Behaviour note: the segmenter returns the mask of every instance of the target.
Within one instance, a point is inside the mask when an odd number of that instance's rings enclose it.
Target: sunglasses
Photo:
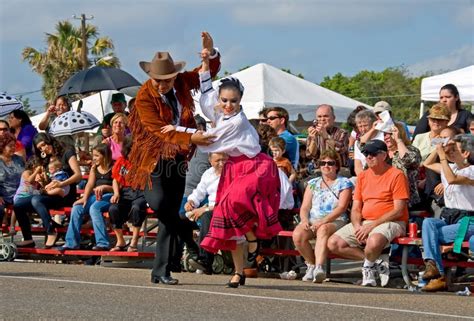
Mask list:
[[[336,161],[319,161],[318,163],[320,167],[327,166],[334,166],[336,165]]]
[[[259,122],[265,122],[269,119],[267,118],[263,118],[259,119]]]
[[[273,120],[281,118],[280,116],[271,116],[266,118],[268,119],[266,120]]]
[[[8,131],[8,128],[0,128],[0,131],[6,131],[4,132]]]

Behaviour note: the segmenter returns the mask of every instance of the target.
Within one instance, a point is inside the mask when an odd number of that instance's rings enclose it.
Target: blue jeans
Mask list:
[[[443,220],[434,218],[427,218],[423,221],[422,230],[422,236],[424,251],[424,260],[430,259],[435,261],[440,272],[444,273],[444,268],[442,264],[442,260],[440,248],[441,244],[453,243],[460,225],[460,224],[447,225]],[[474,234],[474,224],[470,224],[466,233],[465,240],[471,238]]]
[[[96,246],[103,247],[110,247],[107,231],[102,213],[107,211],[110,205],[110,199],[113,195],[111,192],[103,195],[101,200],[97,201],[94,194],[90,196],[85,204],[79,204],[73,206],[70,218],[70,222],[67,230],[65,246],[71,248],[80,248],[80,231],[84,215],[89,214],[91,218],[96,242]]]

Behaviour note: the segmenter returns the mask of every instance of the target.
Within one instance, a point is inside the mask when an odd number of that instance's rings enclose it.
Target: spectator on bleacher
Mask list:
[[[110,120],[111,128],[111,135],[103,140],[102,143],[106,144],[110,147],[112,154],[112,159],[115,161],[121,157],[123,153],[121,153],[123,142],[126,136],[126,133],[128,121],[127,116],[123,113],[115,113]]]
[[[74,202],[66,235],[64,246],[58,248],[62,251],[72,249],[79,249],[81,236],[80,232],[84,216],[89,214],[92,222],[96,244],[91,250],[104,251],[109,250],[110,245],[103,213],[108,211],[113,193],[112,180],[112,169],[113,163],[111,151],[108,145],[104,144],[99,144],[93,148],[92,152],[93,158],[93,162],[83,196]]]
[[[469,130],[468,134],[469,132],[472,135],[474,135],[474,115],[471,115],[468,120]]]
[[[377,119],[374,113],[370,110],[363,110],[356,114],[355,119],[356,126],[357,130],[354,146],[354,171],[357,177],[360,172],[364,170],[366,166],[366,160],[364,155],[362,154],[361,149],[363,145],[360,138],[367,135],[374,136],[372,139],[384,140],[384,136],[383,133],[375,129],[375,125]]]
[[[460,97],[459,92],[456,86],[452,84],[447,84],[440,88],[439,97],[439,103],[446,105],[450,115],[447,126],[451,126],[462,129],[465,133],[469,133],[469,125],[468,120],[470,116],[472,116],[471,112],[461,107],[461,101]],[[418,122],[413,135],[415,138],[420,134],[428,132],[431,128],[431,124],[429,121],[429,111],[427,111]]]
[[[359,105],[350,113],[346,121],[347,125],[352,129],[349,136],[348,141],[348,166],[350,169],[352,175],[356,177],[354,170],[354,146],[356,142],[360,135],[357,127],[356,120],[356,116],[360,111],[367,110],[366,106]]]
[[[295,183],[296,177],[296,172],[289,159],[284,156],[286,149],[286,143],[284,139],[280,137],[275,137],[270,140],[269,145],[273,158],[278,168],[282,170],[288,177],[291,184]],[[299,152],[299,147],[298,150]]]
[[[2,224],[6,206],[14,204],[14,196],[17,189],[20,184],[21,177],[25,164],[23,158],[15,154],[15,147],[16,139],[14,135],[10,133],[2,133],[0,136],[0,226]]]
[[[278,136],[284,139],[286,143],[286,150],[288,154],[288,157],[292,164],[294,168],[297,168],[299,160],[299,144],[295,136],[294,136],[288,131],[289,121],[289,115],[287,110],[281,107],[270,107],[265,109],[267,122],[276,132]]]
[[[26,153],[25,149],[22,144],[18,139],[16,139],[15,148],[15,154],[21,157],[25,160],[26,160]],[[8,121],[1,119],[0,120],[0,136],[7,133],[12,133]]]
[[[419,149],[423,160],[424,161],[430,154],[435,148],[435,147],[431,142],[434,138],[438,138],[442,130],[447,127],[451,116],[451,114],[447,106],[442,103],[438,103],[431,107],[429,111],[427,116],[429,125],[429,131],[419,134],[414,138],[413,142],[413,146]]]
[[[422,230],[424,257],[426,267],[423,279],[430,282],[421,290],[432,292],[446,289],[447,285],[441,255],[440,245],[455,242],[455,252],[460,252],[456,248],[456,244],[468,239],[474,235],[474,160],[474,135],[463,134],[457,136],[451,141],[446,144],[438,144],[435,151],[431,154],[425,162],[427,166],[440,173],[444,189],[444,197],[446,207],[442,210],[440,219],[434,218],[427,218],[423,221]],[[435,163],[437,155],[440,163]]]
[[[50,248],[54,245],[57,239],[57,234],[55,230],[59,225],[52,220],[49,209],[59,209],[65,206],[71,206],[76,198],[76,184],[80,181],[82,177],[76,155],[74,150],[66,147],[52,136],[45,133],[38,133],[33,140],[33,144],[36,156],[42,159],[43,168],[46,168],[50,161],[60,160],[63,166],[63,170],[70,176],[67,180],[61,182],[54,180],[44,187],[49,188],[70,186],[70,193],[64,198],[58,196],[40,195],[36,195],[29,199],[21,200],[14,203],[14,210],[25,241],[16,245],[22,247],[34,247],[35,245],[32,238],[30,221],[28,213],[35,212],[39,214],[46,232],[47,236],[45,247]]]
[[[97,132],[97,136],[96,141],[101,142],[105,139],[109,138],[113,133],[112,123],[112,119],[117,113],[128,115],[128,112],[125,111],[127,104],[125,96],[123,93],[113,93],[111,99],[111,104],[113,112],[109,113],[105,115],[100,126]]]
[[[26,160],[33,154],[33,139],[38,132],[37,129],[33,126],[30,118],[26,112],[22,110],[13,110],[9,115],[8,121],[11,129],[14,133],[16,139],[20,141],[25,149],[26,153]]]
[[[126,178],[127,174],[131,167],[128,157],[132,144],[132,140],[131,136],[126,136],[123,142],[122,151],[122,155],[115,163],[112,170],[113,186],[113,195],[110,200],[111,204],[109,208],[109,217],[117,239],[115,246],[110,251],[123,251],[126,247],[126,243],[123,234],[123,225],[128,219],[132,224],[132,238],[127,252],[138,252],[138,247],[139,233],[146,216],[147,203],[144,196],[143,191],[131,188]]]
[[[341,155],[342,166],[347,168],[349,134],[343,129],[335,126],[335,116],[333,106],[326,104],[321,104],[316,109],[316,118],[313,122],[313,125],[308,128],[308,135],[306,144],[307,146],[307,154],[315,163],[320,157],[321,153],[327,149],[333,149]]]
[[[243,112],[240,104],[244,90],[242,85],[238,79],[232,77],[222,79],[217,92],[213,88],[209,73],[209,52],[205,48],[201,54],[203,64],[200,72],[201,88],[200,105],[206,116],[217,124],[215,128],[209,129],[208,133],[216,135],[215,141],[209,146],[197,146],[204,151],[225,153],[229,155],[229,159],[224,166],[217,193],[216,202],[209,232],[201,243],[201,247],[214,253],[220,250],[230,250],[233,258],[235,273],[227,284],[228,287],[236,288],[240,285],[245,285],[245,278],[243,274],[244,262],[243,242],[246,238],[249,243],[247,261],[255,262],[259,248],[257,238],[264,239],[269,239],[277,234],[281,229],[278,219],[278,211],[280,199],[280,185],[277,166],[269,156],[261,153],[258,134]]]
[[[406,123],[402,121],[394,119],[391,106],[388,102],[384,101],[378,101],[378,102],[374,104],[374,107],[372,111],[373,111],[379,121],[383,121],[381,117],[381,114],[386,111],[389,113],[390,117],[394,122],[395,123],[399,123],[401,124],[403,129],[408,137],[410,136],[410,132],[408,127]],[[373,138],[368,138],[371,139]]]
[[[49,106],[44,116],[38,125],[38,129],[48,132],[51,125],[55,118],[66,112],[70,111],[71,107],[71,104],[67,96],[60,96],[55,99],[53,103]],[[71,135],[64,135],[60,136],[55,136],[56,139],[65,145],[71,148],[75,148],[75,138]]]
[[[304,196],[300,211],[300,222],[293,232],[293,240],[297,249],[305,259],[307,266],[306,273],[302,280],[317,283],[322,283],[326,276],[323,266],[324,266],[328,253],[327,246],[327,242],[330,236],[348,222],[348,218],[345,213],[351,200],[353,184],[349,179],[338,175],[338,172],[341,166],[341,161],[339,155],[334,150],[328,149],[322,152],[318,165],[320,166],[322,175],[309,181]],[[310,241],[316,238],[316,245],[313,251]]]
[[[386,286],[389,280],[389,268],[388,255],[382,254],[384,249],[390,247],[390,242],[395,238],[405,235],[408,216],[407,202],[410,196],[407,179],[403,172],[387,163],[388,155],[387,145],[383,141],[377,140],[370,140],[364,146],[362,151],[366,156],[368,169],[359,174],[353,198],[353,204],[351,214],[351,222],[333,234],[328,241],[330,251],[344,258],[359,260],[364,260],[362,271],[363,279],[362,286],[376,286],[375,276],[378,271],[382,286]]]
[[[211,167],[204,172],[198,185],[188,197],[184,209],[192,215],[188,217],[190,220],[200,222],[199,244],[204,238],[207,234],[209,230],[213,211],[215,204],[217,190],[223,167],[228,158],[228,156],[224,153],[209,153],[209,160]],[[192,258],[188,261],[191,265],[202,270],[206,274],[212,274],[212,265],[214,258],[214,254],[205,250],[200,248],[199,254],[199,258]],[[207,197],[207,203],[203,205],[202,203]]]
[[[418,191],[417,180],[419,173],[419,169],[421,162],[421,157],[420,152],[416,147],[412,146],[404,128],[403,124],[397,121],[391,129],[391,132],[383,132],[384,138],[384,142],[386,143],[388,150],[388,157],[391,165],[400,170],[404,173],[408,180],[410,193],[410,197],[408,203],[408,207],[411,208],[420,203],[421,199]]]
[[[269,149],[269,143],[271,139],[278,136],[274,128],[269,125],[265,122],[264,124],[262,120],[260,120],[260,122],[257,127],[257,132],[259,136],[259,143],[261,147],[261,151],[266,154],[271,155],[271,153]]]
[[[179,217],[179,210],[184,191],[185,179],[182,171],[186,162],[186,157],[192,144],[199,145],[207,145],[212,143],[213,137],[205,136],[202,132],[190,133],[173,131],[166,133],[161,133],[161,128],[169,124],[187,127],[195,127],[195,122],[193,117],[194,101],[190,91],[199,88],[199,78],[197,69],[190,72],[181,72],[185,65],[184,61],[175,63],[168,52],[157,52],[151,62],[140,61],[140,66],[150,78],[142,86],[137,94],[134,109],[130,111],[129,124],[134,141],[129,157],[132,167],[129,172],[127,178],[132,188],[145,190],[145,197],[150,207],[158,218],[159,229],[157,235],[157,244],[151,279],[152,283],[160,282],[167,285],[177,285],[179,281],[171,277],[171,270],[176,253],[178,237],[187,238],[187,230],[181,229],[183,222]],[[202,32],[202,38],[203,48],[207,48],[212,53],[211,66],[211,78],[216,75],[220,67],[219,53],[213,47],[212,37],[206,32]]]

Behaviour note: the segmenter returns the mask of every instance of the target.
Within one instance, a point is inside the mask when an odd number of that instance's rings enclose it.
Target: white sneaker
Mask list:
[[[376,287],[377,283],[376,282],[375,276],[376,272],[376,267],[374,266],[372,267],[363,267],[362,270],[362,275],[363,277],[361,286],[371,286]]]
[[[321,268],[317,268],[314,270],[314,274],[313,283],[321,283],[326,279],[326,275],[325,271]]]
[[[303,276],[302,281],[305,282],[309,282],[313,281],[314,275],[315,265],[307,264],[306,274]]]
[[[376,268],[381,282],[381,286],[384,287],[388,284],[390,277],[389,254],[382,254],[379,258],[375,263]]]

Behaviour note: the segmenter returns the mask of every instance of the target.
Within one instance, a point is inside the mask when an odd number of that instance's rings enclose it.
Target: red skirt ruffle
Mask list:
[[[216,202],[210,228],[208,233],[201,243],[201,247],[210,252],[215,253],[219,250],[232,250],[236,248],[236,238],[240,237],[253,230],[258,239],[269,239],[278,234],[282,229],[278,219],[278,213],[280,198],[280,184],[278,170],[276,164],[268,155],[261,153],[253,158],[249,158],[245,156],[230,157],[224,167],[219,183],[216,198]]]

